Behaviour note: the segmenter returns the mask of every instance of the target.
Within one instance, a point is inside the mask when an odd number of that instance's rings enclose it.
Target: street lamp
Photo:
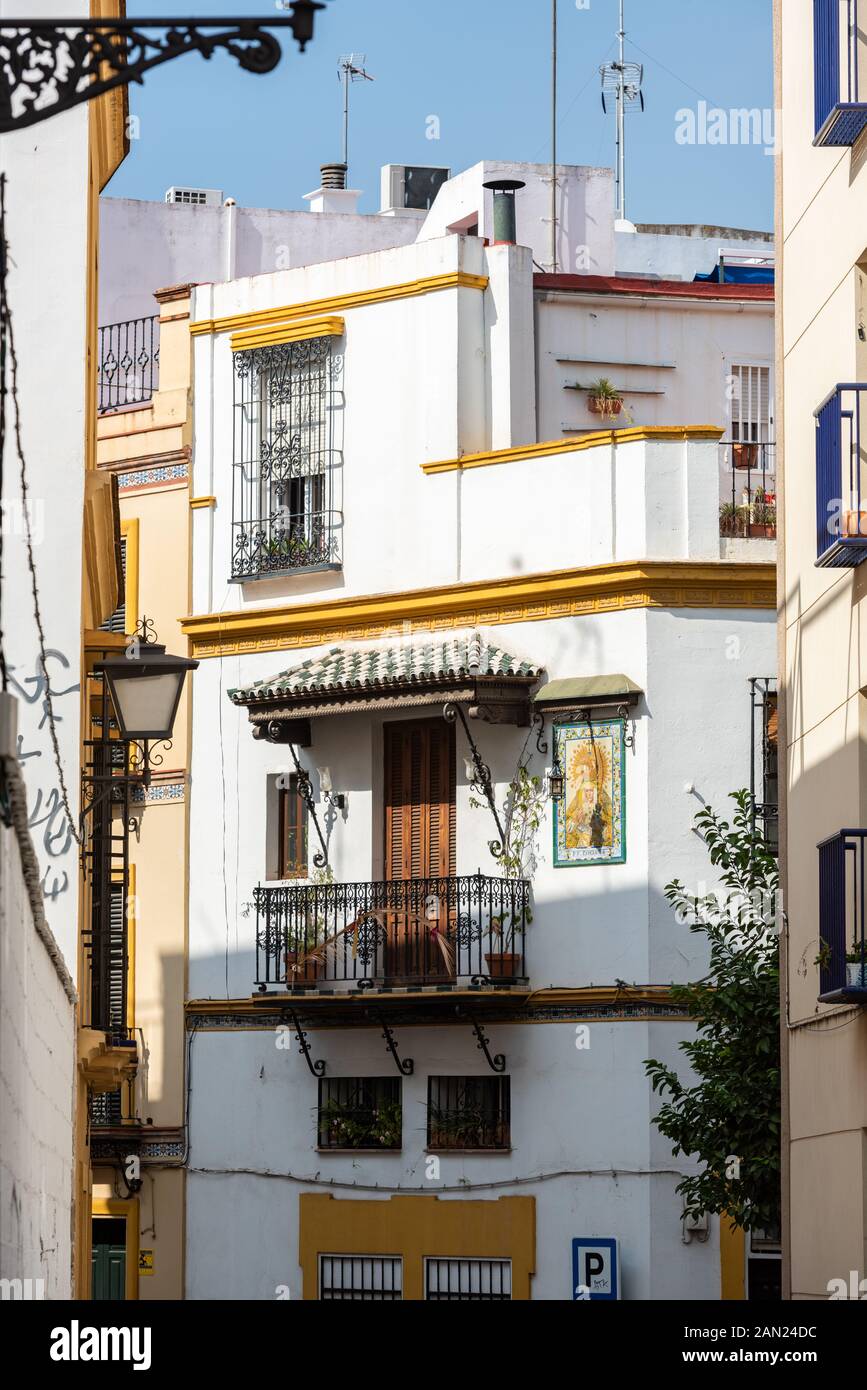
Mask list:
[[[93,672],[104,677],[109,689],[122,739],[130,741],[165,740],[171,737],[186,673],[198,667],[198,661],[168,654],[163,644],[141,642],[134,644],[124,656],[109,657],[94,663]]]

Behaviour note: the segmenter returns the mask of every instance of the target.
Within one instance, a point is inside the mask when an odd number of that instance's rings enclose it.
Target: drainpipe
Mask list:
[[[227,282],[236,278],[237,270],[236,266],[237,232],[237,207],[234,198],[229,198],[224,201],[225,223],[224,246],[224,278]]]

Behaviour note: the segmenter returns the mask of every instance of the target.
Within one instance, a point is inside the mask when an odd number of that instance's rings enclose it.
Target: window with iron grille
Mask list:
[[[400,1301],[402,1297],[402,1258],[393,1256],[374,1256],[323,1254],[319,1256],[319,1300],[368,1301]]]
[[[122,1123],[122,1113],[121,1092],[117,1091],[98,1093],[89,1093],[89,1111],[90,1123],[92,1127],[98,1127],[118,1125]]]
[[[340,514],[335,505],[334,429],[335,383],[341,359],[332,353],[330,337],[321,337],[241,351],[234,354],[234,446],[231,580],[237,581],[296,571],[340,567]]]
[[[483,1077],[428,1077],[428,1103],[427,1146],[432,1149],[481,1150],[508,1149],[510,1145],[510,1077],[495,1075]]]
[[[510,1260],[427,1258],[425,1262],[425,1298],[429,1301],[511,1301],[511,1264]]]
[[[379,1078],[323,1078],[319,1080],[318,1143],[320,1148],[400,1150],[402,1142],[401,1080],[397,1077]]]

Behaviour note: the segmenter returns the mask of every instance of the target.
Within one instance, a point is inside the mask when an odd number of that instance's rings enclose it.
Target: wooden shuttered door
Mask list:
[[[421,721],[409,721],[385,725],[385,878],[390,879],[420,879],[453,876],[455,872],[455,798],[454,727],[441,718]]]

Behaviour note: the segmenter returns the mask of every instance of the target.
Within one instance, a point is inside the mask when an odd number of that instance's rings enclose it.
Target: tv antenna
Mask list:
[[[340,58],[338,72],[343,85],[343,141],[342,162],[347,168],[347,183],[348,179],[349,119],[349,96],[351,83],[358,81],[375,81],[374,77],[365,70],[365,55],[352,53]]]
[[[643,65],[625,60],[624,0],[620,0],[619,10],[620,18],[618,34],[619,46],[619,60],[600,66],[603,110],[608,113],[608,101],[614,99],[616,115],[616,216],[618,220],[626,221],[626,174],[625,119],[627,110],[644,109],[643,80]]]

